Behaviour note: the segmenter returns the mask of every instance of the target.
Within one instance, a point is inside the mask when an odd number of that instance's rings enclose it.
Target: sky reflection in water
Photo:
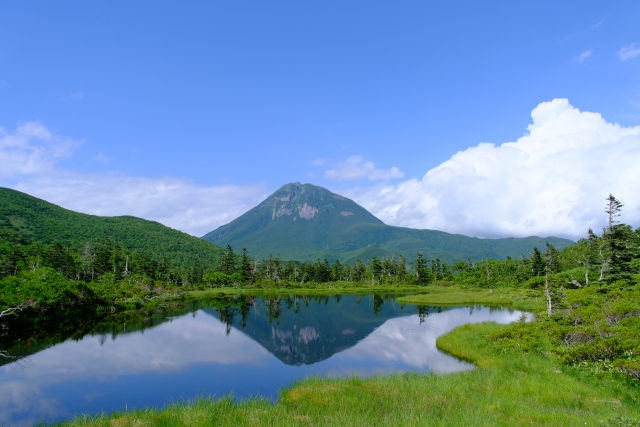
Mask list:
[[[237,308],[230,314],[210,307],[172,319],[150,329],[118,335],[116,339],[99,335],[87,335],[80,341],[69,340],[23,359],[21,366],[16,363],[0,367],[0,425],[27,425],[41,420],[48,421],[69,418],[77,413],[95,413],[149,406],[162,406],[172,401],[204,395],[223,395],[231,393],[238,398],[260,395],[275,399],[279,389],[310,375],[368,375],[408,370],[447,372],[471,369],[470,365],[438,351],[435,344],[437,337],[462,324],[489,320],[504,323],[517,320],[521,313],[504,309],[458,307],[439,310],[432,307],[422,322],[416,306],[402,306],[390,299],[374,301],[374,296],[344,296],[320,301],[297,301],[291,306],[282,303],[273,319],[273,306],[263,299],[256,299],[256,305],[248,310],[244,328]]]

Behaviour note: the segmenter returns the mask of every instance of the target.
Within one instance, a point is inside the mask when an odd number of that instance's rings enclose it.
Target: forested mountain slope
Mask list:
[[[109,237],[113,243],[130,250],[146,253],[155,258],[168,257],[175,265],[190,264],[196,256],[203,265],[217,265],[222,253],[222,249],[203,240],[165,226],[159,223],[130,216],[102,217],[74,212],[12,189],[0,188],[0,230],[10,230],[20,233],[26,240],[51,244],[58,243],[69,244],[78,250],[88,243],[94,244],[100,243]]]
[[[338,259],[344,262],[352,262],[358,259],[367,260],[374,256],[404,255],[411,262],[419,251],[428,259],[439,258],[443,261],[451,263],[469,258],[473,261],[489,258],[519,257],[521,253],[528,257],[535,246],[542,247],[548,242],[561,249],[575,243],[569,240],[553,237],[537,237],[494,239],[483,239],[431,230],[420,230],[386,225],[366,210],[351,200],[311,184],[290,183],[284,186],[260,204],[235,220],[205,235],[203,239],[221,246],[229,244],[236,248],[246,247],[251,255],[262,258],[279,253],[283,259],[306,261],[318,258]]]

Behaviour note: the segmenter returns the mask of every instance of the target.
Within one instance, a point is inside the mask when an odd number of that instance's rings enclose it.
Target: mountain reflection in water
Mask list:
[[[110,318],[91,324],[85,338],[67,339],[78,335],[59,336],[67,341],[48,347],[31,338],[35,354],[0,368],[0,425],[23,425],[69,418],[76,413],[95,413],[149,406],[162,406],[172,401],[204,395],[223,395],[231,393],[240,398],[258,394],[275,399],[279,389],[309,375],[360,376],[409,370],[448,372],[469,369],[473,366],[438,351],[434,345],[437,337],[462,324],[483,321],[510,322],[518,319],[520,312],[501,309],[462,307],[448,308],[405,306],[398,304],[392,296],[362,296],[345,295],[326,297],[295,296],[273,297],[244,297],[236,299],[200,301],[147,317]],[[20,347],[14,354],[24,354],[26,348]],[[14,341],[24,342],[28,336]]]

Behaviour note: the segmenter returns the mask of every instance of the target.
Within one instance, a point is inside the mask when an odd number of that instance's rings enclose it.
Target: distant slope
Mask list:
[[[318,257],[352,262],[357,259],[368,260],[373,256],[404,255],[409,262],[414,260],[418,251],[430,259],[438,257],[446,263],[469,259],[502,258],[529,255],[535,245],[542,249],[547,241],[560,249],[575,243],[569,240],[554,237],[542,238],[538,237],[495,239],[483,239],[431,230],[420,230],[388,226],[353,201],[320,187],[309,184],[291,183],[281,188],[260,204],[235,220],[203,236],[209,242],[222,246],[229,243],[235,248],[246,247],[252,255],[262,258],[279,253],[283,259],[296,260],[314,260]]]
[[[222,249],[203,240],[165,226],[159,223],[130,216],[104,217],[90,215],[74,212],[23,193],[5,188],[0,188],[0,229],[10,229],[18,232],[29,240],[50,244],[55,242],[68,243],[75,247],[81,247],[88,242],[99,243],[109,236],[118,244],[130,250],[143,251],[158,258],[164,256],[174,259],[178,264],[190,263],[196,254],[207,265],[217,264],[223,251]]]

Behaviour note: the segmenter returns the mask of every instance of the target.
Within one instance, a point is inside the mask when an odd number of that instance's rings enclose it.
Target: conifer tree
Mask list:
[[[414,265],[414,272],[416,277],[416,281],[421,285],[426,285],[429,281],[429,276],[427,270],[427,262],[421,253],[417,253],[417,258]]]
[[[380,260],[374,255],[371,266],[372,270],[372,282],[374,282],[376,278],[380,281],[382,278],[382,264]]]
[[[242,277],[243,281],[248,282],[251,278],[251,266],[249,256],[246,248],[243,248],[241,252],[240,269],[240,273]]]
[[[605,281],[610,284],[615,281],[622,280],[628,280],[632,278],[630,262],[633,258],[633,254],[631,246],[632,236],[632,231],[630,226],[620,223],[618,219],[620,215],[621,209],[624,205],[610,194],[607,199],[607,205],[605,211],[608,215],[608,222],[607,226],[604,230],[602,238],[605,246],[605,253],[604,257],[607,268],[607,272],[604,276]]]
[[[441,279],[442,275],[441,262],[439,258],[434,259],[436,260],[432,260],[431,264],[432,274],[435,280]]]
[[[228,244],[225,252],[222,256],[219,269],[223,273],[230,275],[235,272],[235,255],[232,248],[230,244]]]
[[[404,257],[405,256],[400,255],[399,258],[396,268],[396,274],[397,278],[403,281],[405,279],[406,271],[406,261]]]
[[[531,266],[532,276],[545,276],[545,263],[540,252],[537,247],[534,247],[533,252],[531,256]]]
[[[559,256],[558,252],[553,245],[546,241],[545,261],[546,267],[548,273],[553,274],[560,272],[560,267]]]

